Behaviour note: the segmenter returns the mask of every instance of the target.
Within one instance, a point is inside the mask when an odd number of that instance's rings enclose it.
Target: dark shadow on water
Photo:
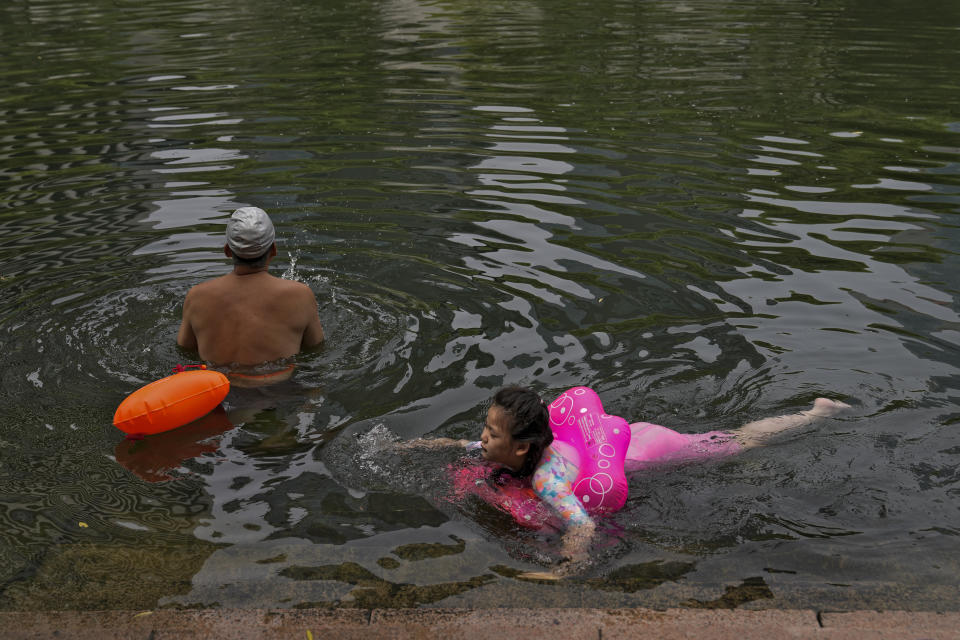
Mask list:
[[[764,599],[773,599],[774,595],[762,577],[752,577],[744,580],[740,585],[733,587],[726,587],[723,595],[713,600],[705,601],[691,599],[680,603],[681,607],[706,609],[734,609],[746,603]]]
[[[487,574],[475,577],[465,581],[427,585],[417,585],[393,583],[378,577],[356,563],[348,562],[338,565],[325,565],[316,567],[294,566],[281,570],[280,575],[295,580],[312,580],[335,581],[355,585],[348,595],[346,602],[341,601],[341,606],[353,606],[359,608],[403,608],[432,603],[483,586],[495,580],[494,576]],[[296,608],[331,607],[330,603],[320,602],[300,603]]]
[[[287,521],[287,508],[285,502],[278,502],[265,516],[265,521],[278,529],[268,537],[273,540],[288,537],[305,539],[317,544],[343,544],[347,541],[367,537],[371,528],[381,531],[391,531],[400,529],[439,526],[448,520],[447,516],[433,507],[429,502],[420,496],[390,492],[367,492],[358,496],[343,492],[342,487],[329,478],[306,474],[292,484],[280,483],[278,491],[282,493],[288,490],[306,493],[291,504],[305,510],[307,515],[294,525]],[[303,491],[303,486],[309,486],[309,494]]]
[[[32,572],[21,580],[4,586],[0,594],[0,611],[79,610],[83,611],[124,608],[133,610],[153,608],[162,597],[190,592],[192,578],[218,546],[198,540],[184,540],[176,543],[148,544],[133,546],[112,544],[82,543],[62,545],[53,549]]]
[[[303,452],[313,447],[313,443],[301,440],[297,430],[287,422],[279,411],[271,408],[254,412],[249,410],[243,421],[243,432],[234,440],[234,446],[243,453],[253,457],[289,455]]]
[[[173,479],[169,472],[176,470],[183,462],[218,450],[219,446],[218,437],[234,427],[221,405],[207,415],[187,425],[138,440],[125,439],[116,445],[114,453],[117,462],[140,478],[148,482],[161,482]]]
[[[454,555],[462,553],[466,547],[465,541],[452,535],[451,538],[456,544],[446,545],[438,543],[416,543],[399,546],[391,552],[402,559],[412,562],[421,560],[437,558],[450,555]]]
[[[672,561],[656,561],[642,564],[630,565],[616,569],[604,577],[588,580],[587,585],[599,590],[632,593],[655,588],[666,582],[676,582],[695,569],[696,564],[692,563]]]

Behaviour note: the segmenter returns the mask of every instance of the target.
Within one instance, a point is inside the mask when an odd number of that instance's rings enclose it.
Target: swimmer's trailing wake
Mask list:
[[[626,420],[606,413],[596,393],[586,387],[573,387],[548,405],[532,389],[514,386],[501,388],[492,398],[478,443],[448,438],[420,439],[396,445],[398,449],[450,447],[479,451],[484,462],[468,462],[466,467],[448,466],[448,476],[452,481],[454,499],[472,496],[512,516],[519,525],[538,529],[556,517],[563,531],[558,560],[552,570],[520,573],[519,579],[553,580],[583,572],[589,564],[592,540],[597,529],[595,515],[608,514],[622,507],[627,497],[626,462],[642,465],[722,458],[750,448],[766,445],[773,436],[839,413],[850,407],[841,401],[817,398],[811,410],[748,423],[739,429],[698,434],[680,434],[669,428],[644,422],[628,424]]]
[[[351,492],[396,492],[424,496],[428,496],[441,484],[436,476],[440,472],[435,465],[413,464],[409,459],[396,456],[396,448],[400,437],[379,419],[370,419],[357,422],[345,427],[341,437],[333,438],[323,446],[322,460],[327,469],[339,484]]]

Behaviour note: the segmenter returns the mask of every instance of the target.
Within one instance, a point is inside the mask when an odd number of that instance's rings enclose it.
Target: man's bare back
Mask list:
[[[305,284],[274,277],[268,273],[269,262],[276,254],[272,225],[264,212],[258,209],[254,215],[266,220],[269,230],[267,235],[260,229],[255,232],[262,234],[261,243],[269,241],[269,247],[252,266],[241,259],[235,259],[233,273],[193,286],[184,300],[183,317],[177,339],[178,344],[184,348],[197,351],[201,359],[216,365],[249,366],[291,357],[303,349],[317,345],[325,339],[314,294]],[[244,237],[237,241],[228,225],[228,244],[224,247],[225,255],[234,259],[235,253],[231,246],[247,253],[259,251],[261,247],[254,245],[252,250],[243,244]]]
[[[203,360],[216,364],[252,365],[293,356],[303,348],[311,347],[323,341],[323,331],[319,320],[316,301],[311,290],[304,284],[277,278],[264,271],[241,275],[235,272],[194,286],[186,296],[178,343],[185,348],[197,350]]]

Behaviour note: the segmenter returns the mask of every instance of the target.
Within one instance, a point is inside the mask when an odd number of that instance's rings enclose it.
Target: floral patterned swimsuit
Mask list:
[[[573,493],[573,482],[576,478],[578,469],[567,462],[563,456],[556,452],[552,446],[548,446],[542,456],[539,464],[532,477],[532,485],[535,493],[545,502],[552,506],[568,526],[590,523],[591,519],[580,500]]]

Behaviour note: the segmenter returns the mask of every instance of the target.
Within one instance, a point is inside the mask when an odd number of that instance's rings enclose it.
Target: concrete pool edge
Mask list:
[[[0,637],[7,639],[61,637],[80,639],[173,638],[193,639],[298,638],[317,640],[324,638],[376,640],[382,638],[457,638],[470,639],[491,635],[499,640],[524,639],[556,633],[554,640],[647,636],[668,640],[690,637],[745,640],[776,638],[832,638],[857,640],[863,638],[945,640],[959,637],[960,612],[859,611],[830,613],[804,610],[580,609],[438,609],[423,608],[417,609],[313,609],[285,610],[241,609],[193,610],[0,612]]]

